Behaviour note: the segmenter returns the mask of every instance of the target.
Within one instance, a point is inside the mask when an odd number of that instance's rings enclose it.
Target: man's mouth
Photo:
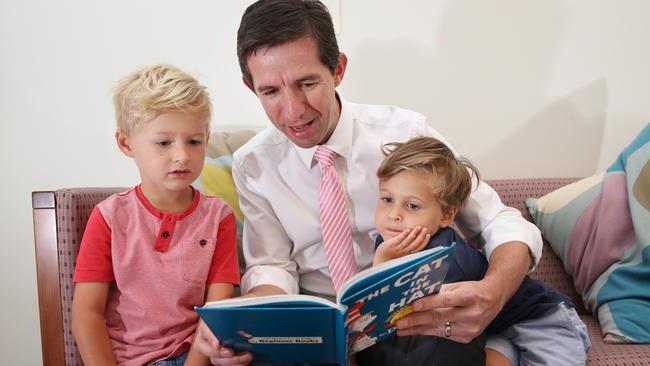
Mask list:
[[[290,129],[295,132],[300,132],[312,125],[313,121],[313,120],[309,122],[301,125],[295,126],[289,126]]]

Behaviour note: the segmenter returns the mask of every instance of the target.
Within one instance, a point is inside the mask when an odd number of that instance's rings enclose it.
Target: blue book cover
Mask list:
[[[255,362],[275,363],[282,362],[329,363],[346,364],[347,357],[389,337],[395,332],[394,322],[412,312],[410,305],[413,301],[439,291],[455,248],[453,244],[447,247],[437,247],[386,262],[358,273],[343,284],[336,303],[311,295],[277,295],[264,297],[238,298],[210,302],[196,309],[203,320],[224,345],[239,351],[251,351]]]

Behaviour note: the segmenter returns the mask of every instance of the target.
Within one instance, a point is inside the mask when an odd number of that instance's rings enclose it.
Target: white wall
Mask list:
[[[462,153],[475,161],[486,177],[585,176],[605,168],[633,136],[650,120],[650,22],[650,1],[527,0],[435,1],[340,0],[341,16],[340,46],[349,56],[348,72],[340,90],[349,101],[394,104],[424,112]],[[114,147],[111,90],[114,81],[135,68],[151,62],[170,62],[194,74],[210,89],[215,108],[215,126],[266,126],[265,117],[254,96],[241,84],[235,52],[235,35],[243,9],[252,1],[168,1],[0,0],[0,116],[3,129],[1,148],[2,202],[6,211],[0,223],[4,235],[0,265],[2,283],[0,352],[3,364],[38,365],[41,361],[30,203],[30,192],[70,186],[123,186],[137,183],[136,168]]]

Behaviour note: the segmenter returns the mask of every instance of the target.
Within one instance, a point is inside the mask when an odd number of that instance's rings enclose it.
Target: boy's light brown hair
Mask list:
[[[163,64],[154,64],[142,68],[130,74],[118,81],[113,98],[117,124],[117,130],[128,137],[144,123],[148,122],[162,113],[171,112],[198,112],[204,114],[207,132],[209,128],[212,113],[209,95],[205,87],[199,83],[196,79],[174,66]]]
[[[383,146],[383,151],[386,157],[378,169],[377,175],[380,180],[386,180],[399,173],[405,171],[419,173],[424,173],[430,175],[431,187],[434,194],[438,199],[442,208],[446,213],[451,207],[461,208],[471,193],[472,185],[472,175],[476,178],[477,184],[480,180],[478,169],[468,160],[462,157],[456,157],[449,147],[437,139],[430,137],[416,137],[405,143],[389,143]]]

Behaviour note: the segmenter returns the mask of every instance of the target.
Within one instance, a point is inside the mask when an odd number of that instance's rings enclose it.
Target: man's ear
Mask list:
[[[454,206],[452,206],[448,208],[443,210],[442,215],[440,226],[441,227],[448,227],[454,220],[458,212],[458,207]]]
[[[129,138],[123,133],[118,130],[115,134],[115,138],[119,149],[127,156],[132,158],[134,155],[133,151],[129,143]]]
[[[255,94],[256,94],[253,86],[244,76],[242,76],[242,80],[243,82],[248,88],[250,90]]]
[[[336,67],[334,71],[334,82],[336,88],[342,81],[345,74],[345,72],[347,64],[347,57],[343,52],[339,52],[339,59]]]

